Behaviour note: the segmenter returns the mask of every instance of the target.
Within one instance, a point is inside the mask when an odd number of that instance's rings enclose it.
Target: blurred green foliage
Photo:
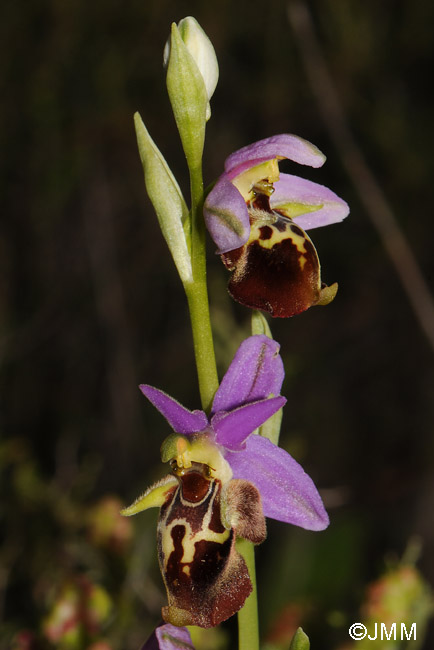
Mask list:
[[[192,13],[211,38],[219,58],[220,81],[213,99],[205,152],[205,179],[209,183],[221,172],[224,159],[234,149],[274,133],[294,132],[312,141],[329,156],[325,168],[295,172],[329,186],[351,204],[352,214],[344,224],[313,233],[326,281],[341,285],[335,302],[290,320],[270,323],[286,364],[285,407],[281,442],[304,466],[320,487],[331,517],[331,528],[318,535],[270,522],[268,541],[257,551],[262,630],[270,635],[279,619],[290,623],[289,639],[302,624],[314,649],[329,650],[349,641],[347,628],[355,619],[367,584],[381,574],[386,553],[401,554],[414,533],[423,540],[419,568],[431,585],[434,580],[434,531],[433,356],[377,236],[368,222],[317,112],[286,17],[286,2],[177,2],[49,1],[22,4],[5,0],[0,23],[1,116],[0,231],[0,403],[1,457],[0,646],[8,648],[15,637],[19,648],[52,647],[46,627],[69,592],[74,602],[87,603],[93,589],[105,602],[93,620],[79,620],[77,634],[82,648],[137,648],[159,619],[164,596],[156,564],[154,512],[135,518],[124,541],[114,543],[103,522],[107,515],[116,530],[113,504],[124,505],[165,471],[159,463],[159,445],[168,432],[165,422],[142,398],[136,386],[143,381],[163,388],[193,409],[199,406],[186,302],[144,189],[131,116],[138,109],[187,195],[186,168],[165,90],[162,53],[171,22]],[[428,1],[311,0],[308,5],[354,133],[428,279],[434,278],[432,196],[434,126],[432,84],[434,4]],[[231,302],[225,291],[226,273],[210,246],[209,282],[219,364],[223,372],[249,327],[250,313]]]

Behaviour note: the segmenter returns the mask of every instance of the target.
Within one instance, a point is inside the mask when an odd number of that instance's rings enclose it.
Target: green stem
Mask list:
[[[254,548],[254,544],[244,539],[238,538],[236,544],[237,549],[243,557],[246,563],[252,584],[253,589],[252,592],[245,602],[244,606],[238,613],[238,630],[239,646],[238,650],[259,650],[259,635],[258,616],[257,595]]]
[[[216,366],[212,334],[206,278],[206,249],[205,228],[202,216],[203,196],[202,168],[190,169],[191,195],[192,202],[191,219],[191,232],[192,282],[184,285],[189,307],[195,355],[202,406],[204,410],[209,412],[216,391],[218,387],[218,378]],[[237,542],[237,548],[245,560],[253,588],[243,607],[238,614],[239,644],[239,650],[259,650],[259,637],[256,582],[254,547],[252,543],[240,538]]]
[[[193,338],[194,348],[202,407],[205,411],[209,411],[216,391],[218,387],[218,380],[211,326],[206,278],[206,247],[205,228],[202,214],[203,198],[203,184],[201,167],[190,169],[191,197],[192,201],[191,220],[191,248],[193,281],[184,285],[189,307]]]

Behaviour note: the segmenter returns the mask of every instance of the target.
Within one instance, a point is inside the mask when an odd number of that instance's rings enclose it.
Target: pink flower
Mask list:
[[[327,304],[335,297],[337,284],[327,287],[321,283],[319,259],[314,246],[305,231],[341,221],[349,214],[348,205],[328,188],[290,174],[280,174],[278,164],[280,159],[289,159],[303,165],[321,167],[326,158],[314,145],[294,135],[282,134],[259,141],[234,152],[225,162],[225,170],[205,201],[204,216],[209,231],[217,246],[223,262],[232,273],[228,290],[235,299],[246,306],[268,312],[275,317],[287,317],[301,312],[314,304]]]

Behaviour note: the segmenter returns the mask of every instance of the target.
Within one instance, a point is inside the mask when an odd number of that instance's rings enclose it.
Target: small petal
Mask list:
[[[139,387],[142,392],[160,412],[165,417],[172,429],[178,433],[187,435],[204,430],[208,424],[208,419],[204,412],[199,410],[191,411],[187,409],[174,399],[162,391],[149,385],[140,385]]]
[[[302,527],[309,530],[323,530],[328,526],[329,520],[320,496],[311,478],[307,475],[299,464],[283,449],[274,445],[267,439],[257,435],[252,435],[246,442],[246,449],[241,452],[226,452],[225,456],[232,468],[234,478],[241,478],[251,481],[258,489],[261,495],[264,515],[275,519]]]
[[[168,475],[157,482],[146,490],[144,494],[138,497],[131,505],[126,508],[122,509],[120,514],[125,517],[129,517],[152,507],[161,507],[165,502],[169,494],[177,485],[177,480],[173,475]]]
[[[236,451],[244,448],[246,440],[254,430],[260,426],[282,407],[286,402],[286,398],[282,397],[275,397],[267,399],[261,400],[244,405],[227,413],[221,411],[212,417],[211,421],[212,427],[216,434],[216,442],[226,449]]]
[[[250,167],[254,164],[275,158],[284,158],[289,159],[297,163],[317,168],[322,166],[325,161],[325,156],[312,144],[306,140],[297,136],[289,134],[281,134],[264,139],[242,148],[230,155],[225,162],[225,171],[229,172],[249,161],[251,162]]]
[[[264,335],[254,335],[243,341],[237,351],[215,395],[212,412],[228,411],[248,402],[260,400],[268,397],[272,394],[279,395],[284,376],[283,362],[279,354],[280,347],[278,343]]]
[[[163,624],[156,628],[146,643],[142,646],[141,650],[194,650],[194,648],[189,631],[184,627],[179,627],[169,624]]]
[[[208,195],[204,205],[204,216],[207,227],[214,241],[218,247],[217,253],[221,254],[225,252],[241,246],[248,240],[250,229],[249,217],[246,204],[240,193],[228,179],[226,175],[223,175]]]
[[[326,187],[308,180],[288,174],[280,174],[280,180],[274,184],[275,192],[271,195],[270,204],[272,209],[278,210],[286,216],[293,219],[300,227],[306,230],[328,225],[342,221],[349,213],[349,207],[347,203]]]

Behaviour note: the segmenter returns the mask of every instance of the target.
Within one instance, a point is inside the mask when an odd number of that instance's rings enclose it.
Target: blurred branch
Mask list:
[[[341,157],[344,166],[373,225],[376,230],[393,265],[421,327],[434,351],[434,301],[416,258],[399,226],[386,198],[364,158],[352,134],[348,121],[316,34],[308,7],[304,0],[288,0],[288,18],[296,40],[311,88],[329,135]]]

